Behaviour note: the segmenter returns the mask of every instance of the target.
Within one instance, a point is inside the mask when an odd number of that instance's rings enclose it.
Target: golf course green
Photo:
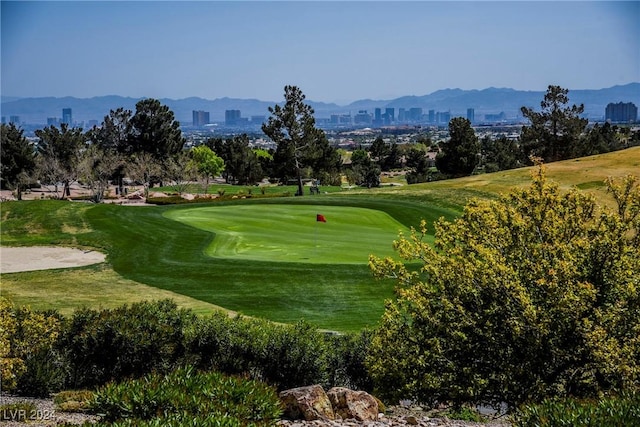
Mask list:
[[[400,231],[405,232],[409,230],[386,213],[378,210],[362,208],[333,206],[281,205],[266,205],[254,204],[241,206],[201,207],[189,209],[170,210],[165,213],[166,217],[214,234],[215,237],[205,251],[207,255],[216,258],[239,259],[276,262],[296,262],[322,264],[367,264],[369,255],[386,256],[393,255],[392,243]]]
[[[164,298],[175,294],[181,305],[197,306],[200,314],[222,308],[278,322],[291,323],[304,319],[320,328],[341,331],[355,331],[376,325],[384,310],[384,301],[394,296],[395,280],[376,280],[366,264],[369,254],[380,256],[393,255],[392,243],[399,233],[425,219],[428,224],[427,242],[433,242],[433,223],[439,218],[454,219],[470,197],[493,198],[515,186],[527,186],[530,182],[530,167],[516,170],[396,188],[354,191],[308,197],[281,197],[251,198],[195,204],[138,207],[45,200],[1,203],[0,234],[2,246],[66,246],[100,251],[108,255],[105,264],[77,268],[1,274],[0,292],[19,305],[29,305],[35,309],[55,309],[68,311],[85,306],[97,308],[127,301]],[[605,205],[613,200],[602,183],[606,177],[637,173],[640,162],[640,146],[623,151],[548,164],[549,177],[567,187],[584,188]],[[327,222],[317,222],[317,214],[323,215]]]

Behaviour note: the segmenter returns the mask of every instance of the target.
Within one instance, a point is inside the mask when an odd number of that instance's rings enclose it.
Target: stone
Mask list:
[[[418,425],[418,421],[416,417],[412,415],[408,416],[405,419],[407,423],[407,424],[412,425]]]
[[[334,412],[339,415],[342,419],[355,419],[358,421],[374,421],[378,419],[379,410],[377,400],[371,395],[363,391],[355,391],[342,387],[334,387],[327,392],[328,397],[333,407]]]
[[[319,420],[333,420],[335,417],[330,400],[321,385],[313,385],[281,391],[279,395],[281,401],[283,405],[283,416],[288,419],[292,420],[296,420],[300,419],[308,421]]]

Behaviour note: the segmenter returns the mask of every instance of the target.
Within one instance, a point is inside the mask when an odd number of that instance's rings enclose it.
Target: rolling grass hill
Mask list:
[[[552,163],[546,165],[548,178],[560,184],[561,188],[567,189],[574,187],[590,192],[607,204],[612,201],[607,194],[604,181],[608,177],[622,177],[630,174],[640,176],[640,147],[633,147],[628,149],[605,154],[592,156]],[[455,205],[462,206],[472,197],[485,198],[494,198],[497,194],[509,192],[509,188],[529,186],[532,167],[523,168],[489,174],[477,175],[458,179],[419,184],[408,186],[382,188],[375,191],[393,196],[414,196],[430,198],[440,201],[447,201]]]
[[[487,175],[374,191],[353,191],[315,196],[239,200],[209,204],[151,207],[96,205],[58,201],[7,202],[1,205],[2,245],[63,245],[98,249],[108,254],[107,264],[76,269],[7,274],[2,275],[1,292],[19,304],[29,304],[34,308],[56,308],[68,311],[79,305],[108,306],[125,301],[172,296],[181,304],[192,307],[203,313],[220,307],[281,322],[294,322],[303,318],[322,328],[341,331],[358,330],[376,323],[384,309],[384,300],[393,296],[393,281],[374,281],[366,263],[366,254],[389,255],[392,241],[398,231],[418,224],[423,217],[431,224],[438,217],[455,218],[470,197],[494,197],[514,186],[528,184],[530,168]],[[606,177],[640,173],[640,151],[640,147],[618,152],[548,165],[550,178],[561,183],[563,187],[576,186],[591,192],[603,200],[609,200],[602,183]],[[325,215],[328,223],[315,223],[316,212]]]

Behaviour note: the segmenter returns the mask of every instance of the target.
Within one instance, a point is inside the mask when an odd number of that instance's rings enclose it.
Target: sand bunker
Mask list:
[[[79,267],[104,262],[106,257],[102,253],[90,250],[88,251],[78,249],[63,247],[0,247],[0,273],[9,273],[40,270]]]

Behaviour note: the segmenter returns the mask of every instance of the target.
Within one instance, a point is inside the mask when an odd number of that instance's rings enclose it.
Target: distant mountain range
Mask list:
[[[395,108],[396,118],[400,108],[422,108],[425,114],[430,110],[437,112],[451,112],[452,116],[466,116],[467,108],[474,108],[476,118],[481,119],[483,114],[497,114],[503,111],[508,118],[518,117],[522,106],[532,107],[538,109],[546,91],[521,91],[508,88],[491,88],[480,90],[443,89],[424,96],[406,96],[390,100],[359,100],[347,105],[307,101],[315,110],[317,118],[327,118],[334,114],[357,114],[361,109],[373,113],[375,108]],[[21,98],[3,96],[1,105],[2,117],[19,116],[21,122],[32,124],[45,124],[48,117],[61,117],[63,108],[72,108],[74,121],[103,120],[110,110],[122,107],[135,111],[135,104],[141,98],[134,98],[112,95],[89,98],[61,97]],[[159,99],[173,110],[180,123],[191,124],[193,110],[202,110],[210,112],[210,120],[220,122],[224,120],[225,110],[241,110],[242,117],[261,116],[269,116],[268,107],[273,106],[277,101],[264,101],[253,99],[222,98],[211,100],[195,97],[181,99]],[[603,119],[607,103],[632,102],[640,107],[640,83],[635,83],[594,90],[569,90],[570,104],[585,104],[585,116],[593,120]]]

